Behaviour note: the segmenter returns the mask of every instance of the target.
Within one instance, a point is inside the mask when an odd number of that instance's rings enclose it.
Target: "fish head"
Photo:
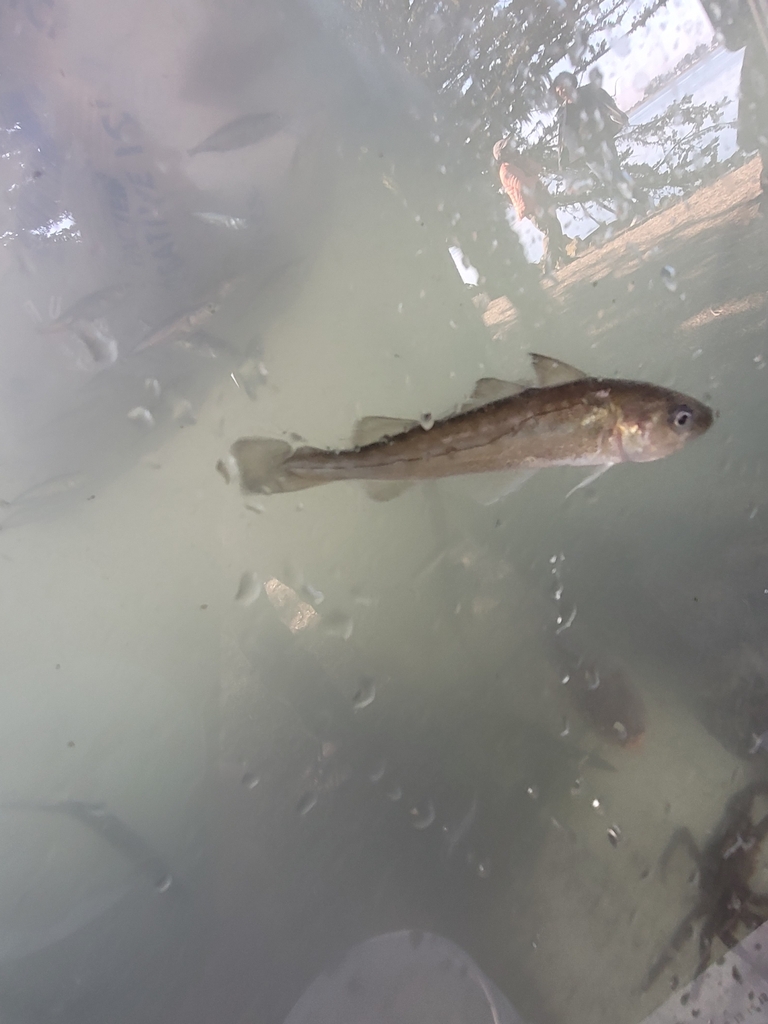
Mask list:
[[[706,432],[713,423],[713,412],[707,405],[681,393],[653,385],[628,382],[610,382],[611,399],[617,412],[614,439],[623,461],[640,462],[652,461],[667,457],[680,449],[691,440]]]

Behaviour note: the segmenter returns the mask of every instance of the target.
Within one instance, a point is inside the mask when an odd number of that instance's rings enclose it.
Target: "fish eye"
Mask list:
[[[694,418],[693,410],[688,405],[680,405],[672,409],[669,419],[672,426],[678,430],[683,430],[687,429],[693,424]]]

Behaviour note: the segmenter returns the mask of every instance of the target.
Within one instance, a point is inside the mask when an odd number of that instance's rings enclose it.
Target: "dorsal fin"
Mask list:
[[[416,421],[391,417],[367,416],[358,420],[353,429],[351,440],[353,447],[359,448],[376,442],[388,437],[392,437],[406,432],[417,425]]]
[[[465,412],[504,398],[508,398],[525,390],[525,386],[517,383],[494,378],[481,378],[476,383],[469,399],[460,406],[460,411]]]
[[[558,385],[585,378],[587,374],[571,365],[556,359],[535,353],[529,353],[539,388]]]

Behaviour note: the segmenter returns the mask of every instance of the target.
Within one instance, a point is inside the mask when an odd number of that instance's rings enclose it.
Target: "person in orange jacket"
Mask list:
[[[540,174],[541,168],[529,157],[521,153],[512,146],[510,138],[506,137],[496,142],[493,148],[493,155],[497,163],[502,189],[509,199],[519,220],[527,219],[534,223],[545,236],[545,265],[547,269],[571,260],[566,251],[567,240],[554,207],[553,198],[541,181]]]

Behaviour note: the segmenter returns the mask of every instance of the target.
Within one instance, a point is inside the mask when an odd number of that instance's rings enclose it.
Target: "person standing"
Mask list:
[[[629,123],[628,117],[596,80],[580,87],[574,73],[564,71],[557,75],[552,85],[559,103],[558,120],[558,158],[561,169],[585,163],[600,182],[616,187],[625,198],[631,198],[631,179],[622,169],[615,142],[616,135]]]
[[[545,241],[544,266],[547,270],[571,259],[566,250],[567,239],[563,232],[551,195],[542,182],[540,175],[541,168],[532,159],[513,148],[509,136],[496,142],[493,148],[493,156],[497,163],[502,189],[509,199],[519,220],[528,219],[543,233]]]

